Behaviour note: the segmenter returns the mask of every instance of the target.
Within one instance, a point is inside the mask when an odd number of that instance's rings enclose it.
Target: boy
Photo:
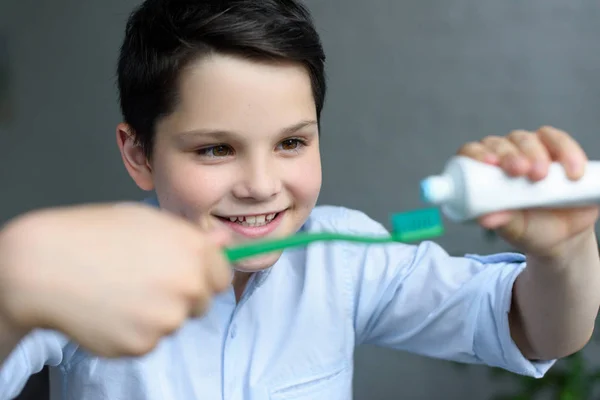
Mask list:
[[[498,366],[517,373],[541,377],[557,359],[579,350],[589,341],[599,304],[600,261],[593,228],[598,214],[595,207],[564,210],[503,212],[481,218],[482,226],[498,230],[503,237],[526,254],[499,254],[487,257],[451,257],[434,244],[371,246],[326,244],[260,257],[236,265],[232,276],[219,248],[224,244],[307,231],[326,230],[376,235],[385,233],[384,228],[360,212],[337,207],[315,207],[320,188],[319,119],[325,96],[324,54],[308,13],[294,0],[147,0],[130,16],[119,60],[118,74],[121,106],[125,122],[117,127],[117,141],[127,170],[138,186],[157,195],[146,202],[167,212],[140,205],[92,206],[36,212],[13,221],[3,231],[0,243],[0,399],[17,396],[28,376],[47,364],[52,366],[53,399],[351,399],[353,349],[358,344],[371,343],[440,358]],[[570,136],[551,127],[534,132],[516,131],[505,137],[493,137],[464,146],[459,153],[536,180],[544,178],[550,161],[560,161],[573,180],[582,176],[587,156]]]

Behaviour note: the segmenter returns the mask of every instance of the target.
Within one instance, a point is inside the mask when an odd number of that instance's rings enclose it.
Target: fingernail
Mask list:
[[[567,164],[570,171],[569,175],[573,177],[579,177],[582,175],[582,171],[583,167],[581,163],[576,160],[569,160]]]
[[[497,164],[499,161],[498,157],[495,154],[491,153],[486,153],[484,157],[484,162],[492,164]]]
[[[521,157],[517,156],[507,156],[503,161],[502,166],[505,170],[509,170],[513,173],[516,171],[520,171],[523,166],[527,163],[527,160]]]
[[[531,168],[531,162],[528,158],[520,156],[516,158],[515,165],[516,165],[520,168]]]
[[[546,174],[546,166],[547,164],[541,161],[536,161],[533,166],[533,170],[536,175],[538,175],[542,176]]]

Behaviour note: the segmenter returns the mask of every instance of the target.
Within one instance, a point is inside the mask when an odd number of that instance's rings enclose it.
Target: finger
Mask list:
[[[220,228],[213,228],[208,234],[210,241],[219,247],[223,247],[231,243],[232,239],[232,234],[228,230]]]
[[[508,211],[500,211],[502,212],[497,212],[485,215],[479,218],[478,223],[483,227],[487,229],[495,230],[509,223],[514,216],[514,212]]]
[[[200,271],[195,282],[193,295],[189,296],[189,313],[191,317],[199,317],[206,313],[210,304],[214,291],[212,288],[212,279],[207,265],[202,264],[198,267]]]
[[[499,164],[502,169],[510,175],[517,176],[523,175],[528,173],[530,169],[530,164],[526,157],[522,155],[517,146],[505,137],[489,136],[482,140],[483,145],[496,155],[500,160]]]
[[[565,169],[567,176],[571,179],[579,179],[584,173],[587,160],[587,156],[579,144],[568,134],[562,131],[552,127],[542,127],[537,132],[538,137],[548,150],[552,159],[562,164]]]
[[[457,153],[459,155],[471,158],[488,164],[497,165],[499,161],[498,157],[493,153],[486,147],[482,143],[476,142],[471,142],[462,146]]]
[[[512,131],[508,136],[508,138],[529,161],[531,167],[527,177],[533,180],[541,180],[547,175],[551,160],[550,153],[536,134],[528,131],[520,130]]]
[[[181,298],[175,297],[170,298],[161,298],[161,301],[156,301],[152,307],[148,307],[151,311],[146,318],[145,321],[150,324],[150,328],[154,331],[158,331],[162,335],[167,335],[177,331],[189,316],[189,309],[186,303],[182,302]]]
[[[206,277],[209,287],[214,294],[226,290],[231,284],[234,272],[224,253],[220,247],[207,246],[209,247],[205,251],[207,252],[205,257],[206,263],[205,267],[206,273]]]

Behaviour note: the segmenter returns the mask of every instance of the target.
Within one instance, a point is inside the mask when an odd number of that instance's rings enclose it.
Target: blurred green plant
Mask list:
[[[506,371],[498,369],[492,369],[492,375],[501,378],[518,379],[518,387],[516,393],[508,394],[500,394],[494,397],[495,400],[531,400],[544,393],[551,394],[553,399],[558,400],[591,400],[596,387],[600,382],[600,369],[591,367],[586,361],[581,351],[561,360],[561,365],[553,368],[542,378],[538,379],[516,375]]]

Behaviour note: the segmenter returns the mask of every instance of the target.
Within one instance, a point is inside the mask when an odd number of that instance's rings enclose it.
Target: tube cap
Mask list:
[[[454,189],[452,179],[446,176],[431,176],[421,181],[420,186],[422,200],[427,203],[438,205],[452,199]]]

